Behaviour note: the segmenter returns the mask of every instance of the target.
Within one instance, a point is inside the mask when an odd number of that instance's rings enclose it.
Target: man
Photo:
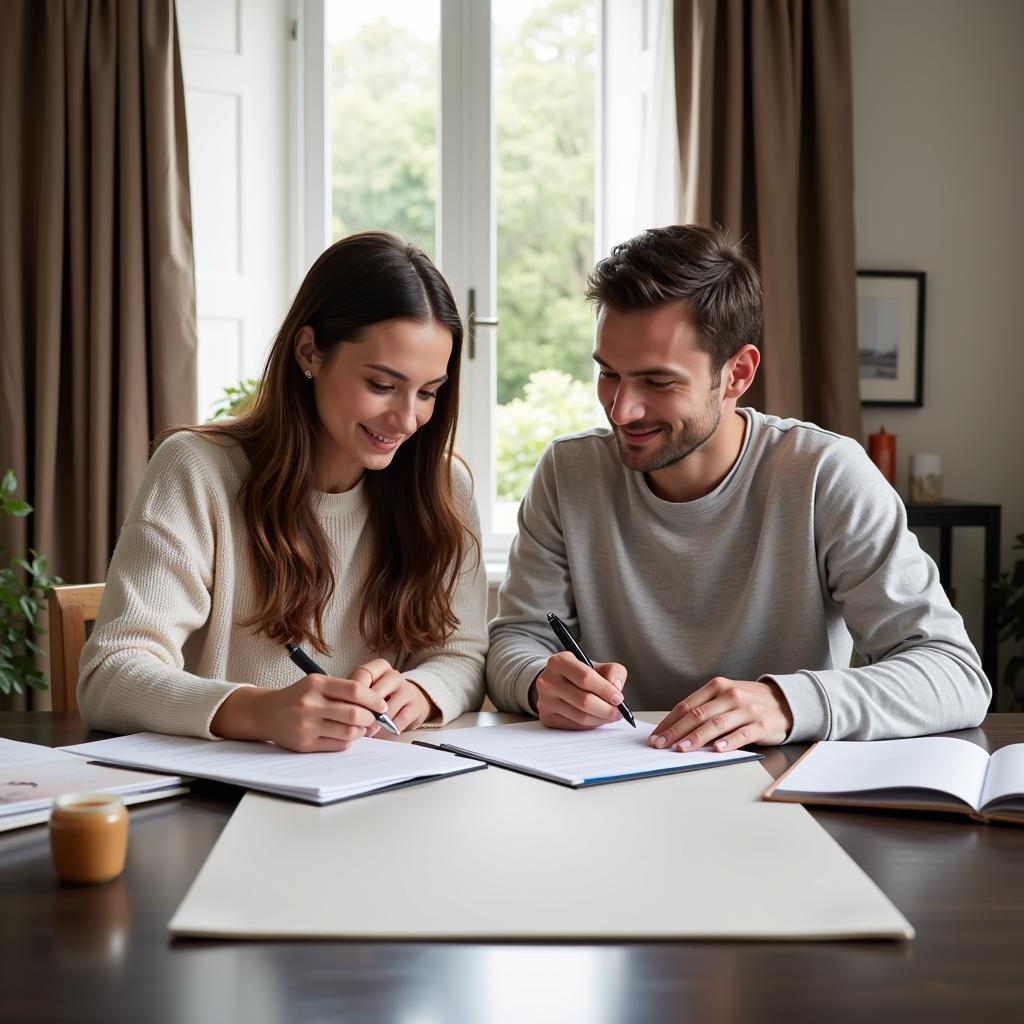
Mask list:
[[[519,528],[493,623],[487,668],[489,691],[498,709],[537,714],[548,727],[584,730],[617,720],[624,693],[631,710],[672,709],[651,734],[651,745],[682,750],[830,739],[869,739],[913,735],[978,725],[987,710],[991,690],[961,621],[941,590],[935,567],[907,529],[903,503],[855,442],[808,423],[736,408],[759,368],[762,297],[758,273],[740,249],[715,229],[677,226],[648,231],[616,248],[591,274],[587,295],[597,307],[598,396],[611,426],[557,439],[542,456],[519,513]],[[564,652],[547,626],[548,611],[562,617],[596,665],[594,670]],[[854,647],[864,667],[849,667]]]

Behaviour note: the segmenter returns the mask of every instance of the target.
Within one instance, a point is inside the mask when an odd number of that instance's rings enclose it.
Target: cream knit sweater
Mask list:
[[[153,731],[211,738],[210,723],[224,699],[240,685],[280,689],[303,677],[280,646],[240,623],[251,617],[255,604],[247,531],[236,497],[249,464],[237,444],[183,432],[166,439],[154,455],[115,549],[96,626],[82,653],[78,698],[83,720],[91,728],[120,732]],[[429,724],[444,724],[464,712],[479,709],[483,699],[483,667],[486,648],[486,580],[483,562],[472,548],[463,567],[453,607],[461,625],[445,647],[399,663],[389,651],[381,655],[424,690],[442,713]],[[324,617],[324,638],[331,653],[326,657],[310,652],[328,673],[342,677],[375,655],[365,646],[358,628],[358,596],[369,567],[369,531],[362,483],[346,493],[315,493],[316,513],[334,550],[335,591]],[[458,500],[478,530],[478,519],[467,473],[457,464],[455,476]]]

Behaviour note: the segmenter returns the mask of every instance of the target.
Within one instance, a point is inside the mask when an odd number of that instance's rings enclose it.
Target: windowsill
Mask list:
[[[488,584],[490,590],[496,590],[504,579],[507,571],[509,550],[515,535],[515,525],[513,520],[511,528],[493,532],[484,538],[483,554]]]
[[[507,570],[507,556],[501,556],[495,553],[485,555],[485,566],[488,584],[488,588],[492,590],[496,590],[504,580]]]

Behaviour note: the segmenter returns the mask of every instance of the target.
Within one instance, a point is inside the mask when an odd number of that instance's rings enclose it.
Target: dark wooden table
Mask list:
[[[977,824],[961,819],[860,811],[814,811],[814,815],[915,925],[918,937],[909,943],[871,941],[834,943],[686,942],[589,945],[307,942],[171,942],[165,928],[236,804],[239,791],[209,785],[189,796],[132,808],[129,861],[123,878],[100,887],[60,885],[50,867],[46,829],[38,827],[0,834],[0,1022],[198,1022],[401,1021],[410,1024],[515,1024],[707,1021],[935,1022],[1024,1020],[1024,828]],[[75,715],[0,712],[0,736],[57,745],[82,740],[86,734]],[[991,750],[1024,739],[1024,715],[990,715],[982,729],[961,733]],[[750,849],[750,872],[734,881],[753,898],[773,881],[758,874],[757,849]],[[803,748],[769,750],[765,766],[776,776]],[[536,864],[524,865],[521,879],[495,879],[495,884],[527,886],[531,871],[545,870],[542,840],[538,840]],[[664,895],[668,915],[702,879],[680,878],[677,889]],[[694,822],[695,842],[715,822]],[[628,876],[642,865],[620,865],[628,894]],[[302,864],[288,864],[281,871],[302,871]]]

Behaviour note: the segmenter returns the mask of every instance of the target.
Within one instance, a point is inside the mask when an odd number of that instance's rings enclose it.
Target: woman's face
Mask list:
[[[338,493],[354,487],[365,471],[387,468],[399,447],[432,417],[439,389],[445,384],[452,347],[451,330],[438,323],[395,319],[365,327],[357,342],[341,342],[326,358],[316,349],[311,328],[303,327],[296,338],[295,355],[303,372],[310,370],[313,375],[310,381],[321,425],[316,489]]]

